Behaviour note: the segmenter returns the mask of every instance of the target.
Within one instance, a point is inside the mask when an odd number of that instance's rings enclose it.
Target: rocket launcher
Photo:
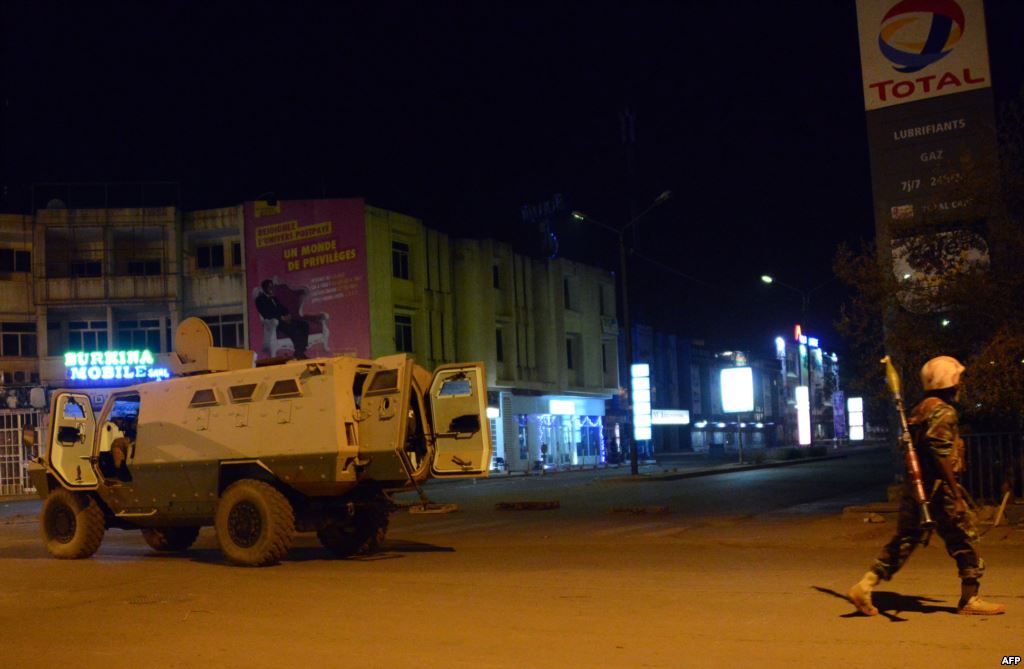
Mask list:
[[[885,365],[887,385],[892,393],[901,423],[901,432],[900,441],[906,468],[908,480],[913,498],[920,508],[922,529],[929,532],[934,528],[935,523],[930,514],[928,506],[928,499],[925,493],[920,465],[910,432],[901,392],[901,380],[888,354],[880,362]]]

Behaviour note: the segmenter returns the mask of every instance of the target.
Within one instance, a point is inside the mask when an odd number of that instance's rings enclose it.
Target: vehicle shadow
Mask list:
[[[879,611],[879,615],[883,616],[894,622],[906,622],[907,618],[902,618],[897,614],[908,613],[920,613],[924,614],[943,613],[956,614],[956,607],[935,605],[931,602],[941,602],[942,600],[918,596],[906,595],[888,591],[873,591],[872,596],[872,602]],[[818,586],[811,586],[818,592],[838,598],[852,606],[847,596],[831,589]],[[839,616],[845,618],[868,617],[859,611],[855,610]]]

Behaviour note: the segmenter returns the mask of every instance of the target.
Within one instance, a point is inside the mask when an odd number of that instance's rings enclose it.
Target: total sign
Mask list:
[[[983,5],[981,0],[857,0],[857,6],[865,109],[870,110],[991,86]]]

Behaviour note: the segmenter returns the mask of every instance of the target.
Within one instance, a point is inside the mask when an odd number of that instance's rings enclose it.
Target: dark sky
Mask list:
[[[758,284],[764,270],[797,287],[811,288],[829,280],[837,243],[871,238],[873,223],[854,2],[828,2],[320,3],[93,3],[7,2],[3,4],[3,212],[29,212],[34,182],[171,181],[179,184],[179,205],[186,208],[225,206],[272,191],[281,199],[363,196],[376,205],[408,213],[453,234],[489,236],[523,243],[532,231],[520,222],[519,207],[563,194],[571,206],[617,226],[668,188],[675,196],[643,220],[634,241],[644,257],[633,270],[636,309],[644,318],[670,321],[682,332],[726,345],[770,338],[799,317],[799,295]],[[1022,84],[1024,2],[988,0],[986,8],[996,104],[1014,96]],[[614,266],[615,237],[557,220],[561,254]],[[829,337],[840,291],[832,284],[813,294],[811,320]],[[619,117],[627,106],[635,115],[634,171],[629,179]]]

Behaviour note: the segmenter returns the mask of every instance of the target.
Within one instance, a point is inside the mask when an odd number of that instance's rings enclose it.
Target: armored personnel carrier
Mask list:
[[[183,551],[193,544],[201,527],[212,525],[225,558],[238,565],[265,566],[283,559],[296,532],[313,531],[330,554],[345,556],[376,550],[385,537],[394,492],[418,488],[429,477],[480,477],[488,475],[490,449],[484,368],[481,363],[442,365],[431,374],[403,354],[369,360],[350,357],[334,357],[255,366],[252,352],[214,347],[208,326],[192,317],[178,327],[172,378],[112,390],[101,409],[94,409],[87,394],[74,390],[59,390],[52,395],[48,437],[30,467],[32,481],[42,497],[41,530],[47,549],[56,558],[87,558],[97,551],[107,528],[140,529],[147,543],[157,551]]]

